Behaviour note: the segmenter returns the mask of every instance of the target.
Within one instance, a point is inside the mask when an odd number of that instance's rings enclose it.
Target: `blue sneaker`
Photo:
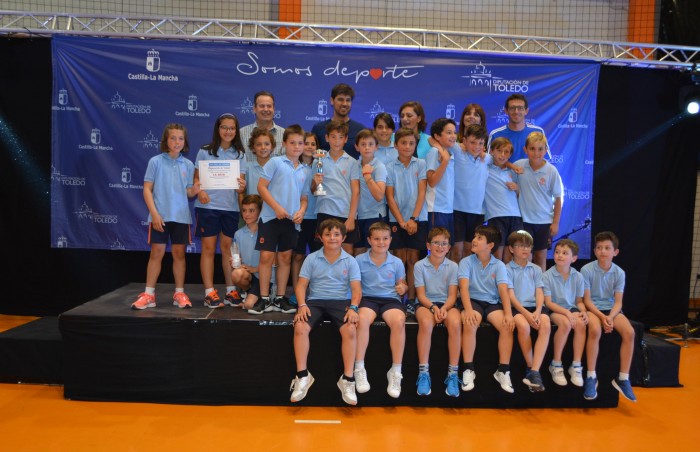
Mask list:
[[[632,389],[631,384],[629,380],[621,380],[618,378],[614,378],[612,381],[612,386],[616,389],[627,399],[635,403],[637,400]]]
[[[417,394],[420,396],[426,396],[431,394],[431,380],[430,376],[428,372],[419,372],[418,376],[417,385]]]
[[[447,386],[445,392],[447,396],[454,397],[458,397],[460,393],[460,382],[457,373],[450,373],[444,382]]]
[[[584,392],[583,397],[587,400],[593,400],[597,398],[597,389],[598,383],[597,378],[591,377],[586,377],[584,385]]]

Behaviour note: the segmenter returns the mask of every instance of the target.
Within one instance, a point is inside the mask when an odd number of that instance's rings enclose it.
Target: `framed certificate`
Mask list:
[[[199,165],[199,180],[201,184],[201,189],[207,190],[226,189],[239,189],[238,179],[240,176],[240,160],[200,160]]]

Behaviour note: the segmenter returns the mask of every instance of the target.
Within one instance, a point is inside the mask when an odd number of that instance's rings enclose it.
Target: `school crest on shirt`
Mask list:
[[[265,242],[264,237],[260,237],[259,239],[259,243],[261,244],[265,244],[263,243]]]
[[[546,183],[546,179],[543,177],[541,177],[538,182],[540,184],[538,185],[544,186]]]
[[[390,229],[392,229],[392,233],[396,233],[397,231],[397,226],[395,225]]]

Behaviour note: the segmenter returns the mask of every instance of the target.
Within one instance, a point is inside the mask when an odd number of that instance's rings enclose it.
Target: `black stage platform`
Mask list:
[[[141,311],[130,310],[130,303],[143,289],[143,283],[133,283],[59,315],[59,326],[63,339],[64,383],[65,397],[69,399],[103,401],[130,401],[186,404],[237,405],[289,405],[289,387],[295,371],[293,344],[292,315],[273,313],[255,316],[234,308],[208,309],[201,302],[202,286],[189,285],[187,289],[195,308],[182,311],[171,304],[173,285],[159,285],[157,295],[158,307]],[[447,365],[446,329],[435,328],[430,363],[434,392],[425,398],[416,396],[417,359],[416,344],[417,323],[410,317],[406,325],[407,341],[404,357],[402,395],[398,400],[386,395],[386,371],[390,367],[389,330],[381,323],[373,324],[366,363],[372,391],[359,395],[359,406],[471,407],[494,408],[583,407],[617,407],[619,395],[609,382],[618,371],[620,338],[617,334],[603,335],[597,372],[600,382],[597,401],[584,401],[581,389],[573,386],[558,387],[552,381],[544,364],[542,371],[547,391],[533,395],[521,381],[525,371],[524,362],[516,340],[511,361],[511,374],[516,394],[503,392],[492,376],[497,366],[497,331],[486,324],[480,328],[475,360],[477,377],[475,389],[455,399],[445,396],[443,383]],[[304,400],[297,405],[309,406],[344,406],[336,382],[342,371],[339,334],[327,322],[312,332],[309,368],[317,380]],[[571,348],[569,343],[564,354],[565,367],[571,362]],[[544,363],[551,360],[551,348]]]

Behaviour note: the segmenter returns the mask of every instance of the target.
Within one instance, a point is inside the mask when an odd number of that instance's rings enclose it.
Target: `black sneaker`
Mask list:
[[[280,312],[288,314],[293,314],[297,312],[297,307],[291,303],[289,299],[285,296],[275,298],[274,304]]]
[[[281,309],[279,305],[279,298],[281,297],[276,297],[273,299],[269,299],[265,307],[265,312],[281,312]]]
[[[260,297],[251,309],[248,309],[247,312],[249,314],[255,314],[257,315],[262,314],[266,311],[266,307],[270,302],[269,298],[261,297]]]

